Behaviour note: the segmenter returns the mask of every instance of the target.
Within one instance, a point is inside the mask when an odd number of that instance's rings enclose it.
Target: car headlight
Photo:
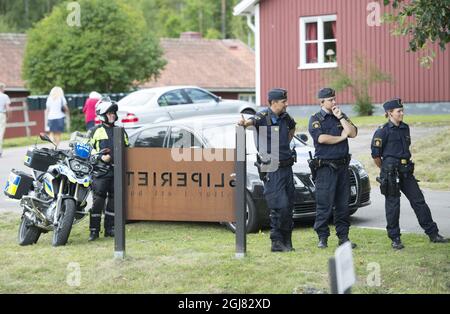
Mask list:
[[[351,161],[351,165],[355,167],[357,170],[360,177],[361,178],[369,177],[368,176],[368,174],[361,162],[360,162],[356,160],[352,159]]]
[[[294,177],[294,186],[297,188],[304,188],[305,186],[303,182],[294,174],[293,179]]]

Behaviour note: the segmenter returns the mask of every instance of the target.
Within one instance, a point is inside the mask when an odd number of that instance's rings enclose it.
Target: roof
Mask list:
[[[253,12],[253,10],[254,6],[261,0],[243,0],[237,4],[234,8],[233,13],[233,15],[237,16],[238,15],[252,14]]]
[[[21,71],[26,42],[26,35],[24,34],[0,33],[0,82],[6,83],[6,90],[25,90],[25,84],[21,77]]]
[[[240,41],[229,39],[223,40],[193,39],[179,38],[181,39],[161,39],[160,44],[164,51],[164,57],[168,62],[157,81],[152,80],[139,86],[145,88],[174,85],[193,85],[216,91],[240,91],[247,92],[255,90],[255,58],[253,50]],[[26,34],[7,34],[0,34],[0,82],[4,82],[7,86],[7,90],[26,90],[25,83],[21,78],[21,70],[26,42]]]
[[[153,80],[142,85],[140,87],[144,88],[171,85],[193,85],[212,90],[231,91],[253,91],[255,88],[255,56],[253,50],[240,41],[231,39],[221,40],[199,39],[161,39],[160,44],[164,51],[164,57],[168,62],[157,81]]]

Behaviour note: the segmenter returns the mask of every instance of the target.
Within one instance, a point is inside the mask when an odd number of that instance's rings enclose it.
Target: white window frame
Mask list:
[[[326,16],[304,17],[300,17],[299,21],[300,31],[300,65],[297,69],[313,69],[334,68],[338,66],[337,62],[325,62],[324,47],[324,43],[329,42],[336,42],[336,48],[337,46],[337,38],[333,39],[324,39],[324,22],[337,21],[337,15],[324,15]],[[318,63],[306,63],[306,43],[318,43]],[[306,40],[306,24],[314,22],[317,23],[317,40]]]

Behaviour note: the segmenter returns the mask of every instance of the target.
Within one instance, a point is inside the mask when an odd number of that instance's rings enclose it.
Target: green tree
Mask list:
[[[327,71],[326,78],[330,87],[334,88],[337,91],[341,91],[350,88],[351,92],[355,99],[355,104],[358,115],[363,116],[372,116],[374,108],[372,104],[372,100],[368,89],[374,84],[378,82],[392,82],[392,77],[388,74],[381,71],[373,62],[366,60],[366,58],[361,56],[356,56],[351,66],[351,70],[345,70],[338,68]]]
[[[124,0],[79,0],[80,8],[80,26],[70,26],[66,19],[72,12],[67,10],[66,6],[62,4],[55,7],[50,15],[42,20],[29,32],[23,67],[23,77],[32,93],[47,93],[55,85],[62,86],[66,92],[88,92],[92,90],[97,90],[101,92],[110,92],[125,91],[141,82],[158,76],[166,61],[162,59],[162,51],[157,40],[148,32],[144,17],[140,12],[126,4]]]
[[[450,0],[417,0],[413,1],[395,0],[384,0],[384,6],[392,6],[396,11],[393,13],[388,13],[384,15],[384,22],[393,23],[396,27],[393,34],[396,35],[410,36],[409,47],[409,51],[427,50],[427,44],[438,42],[441,50],[445,50],[447,45],[450,41]],[[420,61],[422,65],[426,66],[430,65],[435,56],[435,52],[431,52],[426,56],[421,58]]]

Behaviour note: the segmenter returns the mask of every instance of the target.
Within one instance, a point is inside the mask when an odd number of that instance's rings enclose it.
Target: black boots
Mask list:
[[[400,250],[404,248],[404,246],[401,241],[399,237],[394,239],[393,238],[391,245],[394,250]]]
[[[348,237],[344,238],[340,238],[338,244],[340,246],[346,242],[350,242],[351,244],[351,248],[354,249],[358,246],[354,243],[350,241]]]
[[[114,229],[109,229],[111,230],[105,230],[104,236],[107,237],[114,237]]]
[[[437,233],[433,235],[430,235],[429,237],[431,242],[436,243],[448,243],[449,241],[449,239],[444,238],[444,237]]]
[[[327,248],[328,247],[327,242],[327,238],[319,238],[319,242],[317,246],[318,248],[323,249]]]
[[[271,251],[274,252],[287,252],[292,251],[287,247],[286,247],[282,241],[277,240],[273,240],[272,242]]]
[[[90,231],[90,233],[88,241],[93,241],[99,238],[99,232],[97,231]]]

